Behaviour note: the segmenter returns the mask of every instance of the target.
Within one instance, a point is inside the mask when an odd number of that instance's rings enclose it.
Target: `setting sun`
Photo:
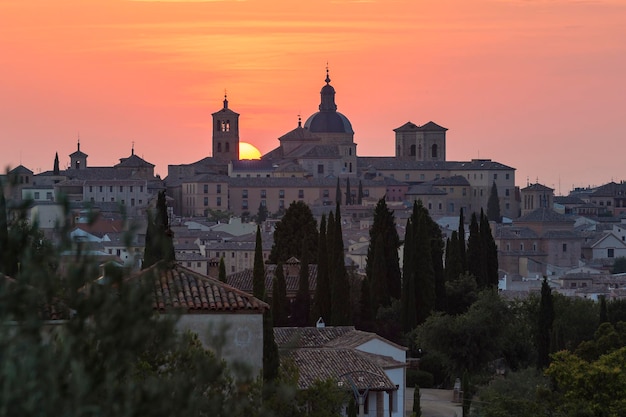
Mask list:
[[[261,159],[261,153],[254,145],[244,142],[239,142],[239,149],[240,159],[244,160]]]

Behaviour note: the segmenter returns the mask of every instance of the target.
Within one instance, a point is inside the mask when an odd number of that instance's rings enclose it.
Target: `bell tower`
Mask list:
[[[213,120],[212,149],[213,158],[226,162],[234,160],[239,160],[239,135],[238,122],[239,114],[229,109],[228,104],[227,96],[225,93],[222,109],[212,114]]]

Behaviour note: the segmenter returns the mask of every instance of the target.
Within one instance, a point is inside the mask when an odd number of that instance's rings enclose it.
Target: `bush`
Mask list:
[[[421,370],[408,369],[407,372],[406,381],[407,387],[412,387],[431,388],[433,387],[434,379],[433,375],[431,373]]]

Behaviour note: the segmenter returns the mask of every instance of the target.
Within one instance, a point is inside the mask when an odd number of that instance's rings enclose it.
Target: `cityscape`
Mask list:
[[[620,16],[626,12],[622,2],[537,2],[480,0],[474,5],[448,0],[436,4],[329,1],[317,5],[248,1],[158,0],[95,2],[68,1],[40,5],[40,15],[30,15],[32,4],[0,3],[0,44],[8,53],[0,72],[2,161],[7,169],[0,174],[0,352],[0,415],[326,416],[427,417],[433,416],[624,415],[626,388],[626,187],[617,150],[625,133],[618,117],[625,104]]]

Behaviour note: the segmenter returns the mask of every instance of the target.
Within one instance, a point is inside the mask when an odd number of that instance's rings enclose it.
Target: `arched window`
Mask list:
[[[223,131],[229,132],[230,130],[230,122],[228,119],[225,124],[225,130]]]
[[[432,147],[432,158],[436,158],[438,157],[437,152],[437,144],[433,144]]]
[[[416,144],[415,146],[414,144],[410,146],[410,148],[409,155],[412,156],[416,156]]]
[[[217,152],[222,152],[222,146],[221,142],[218,142],[217,147]]]
[[[230,149],[229,142],[226,142],[225,145],[225,152],[230,152]]]
[[[216,128],[215,126],[216,131],[220,131],[221,129],[221,122],[220,120],[216,120]]]

